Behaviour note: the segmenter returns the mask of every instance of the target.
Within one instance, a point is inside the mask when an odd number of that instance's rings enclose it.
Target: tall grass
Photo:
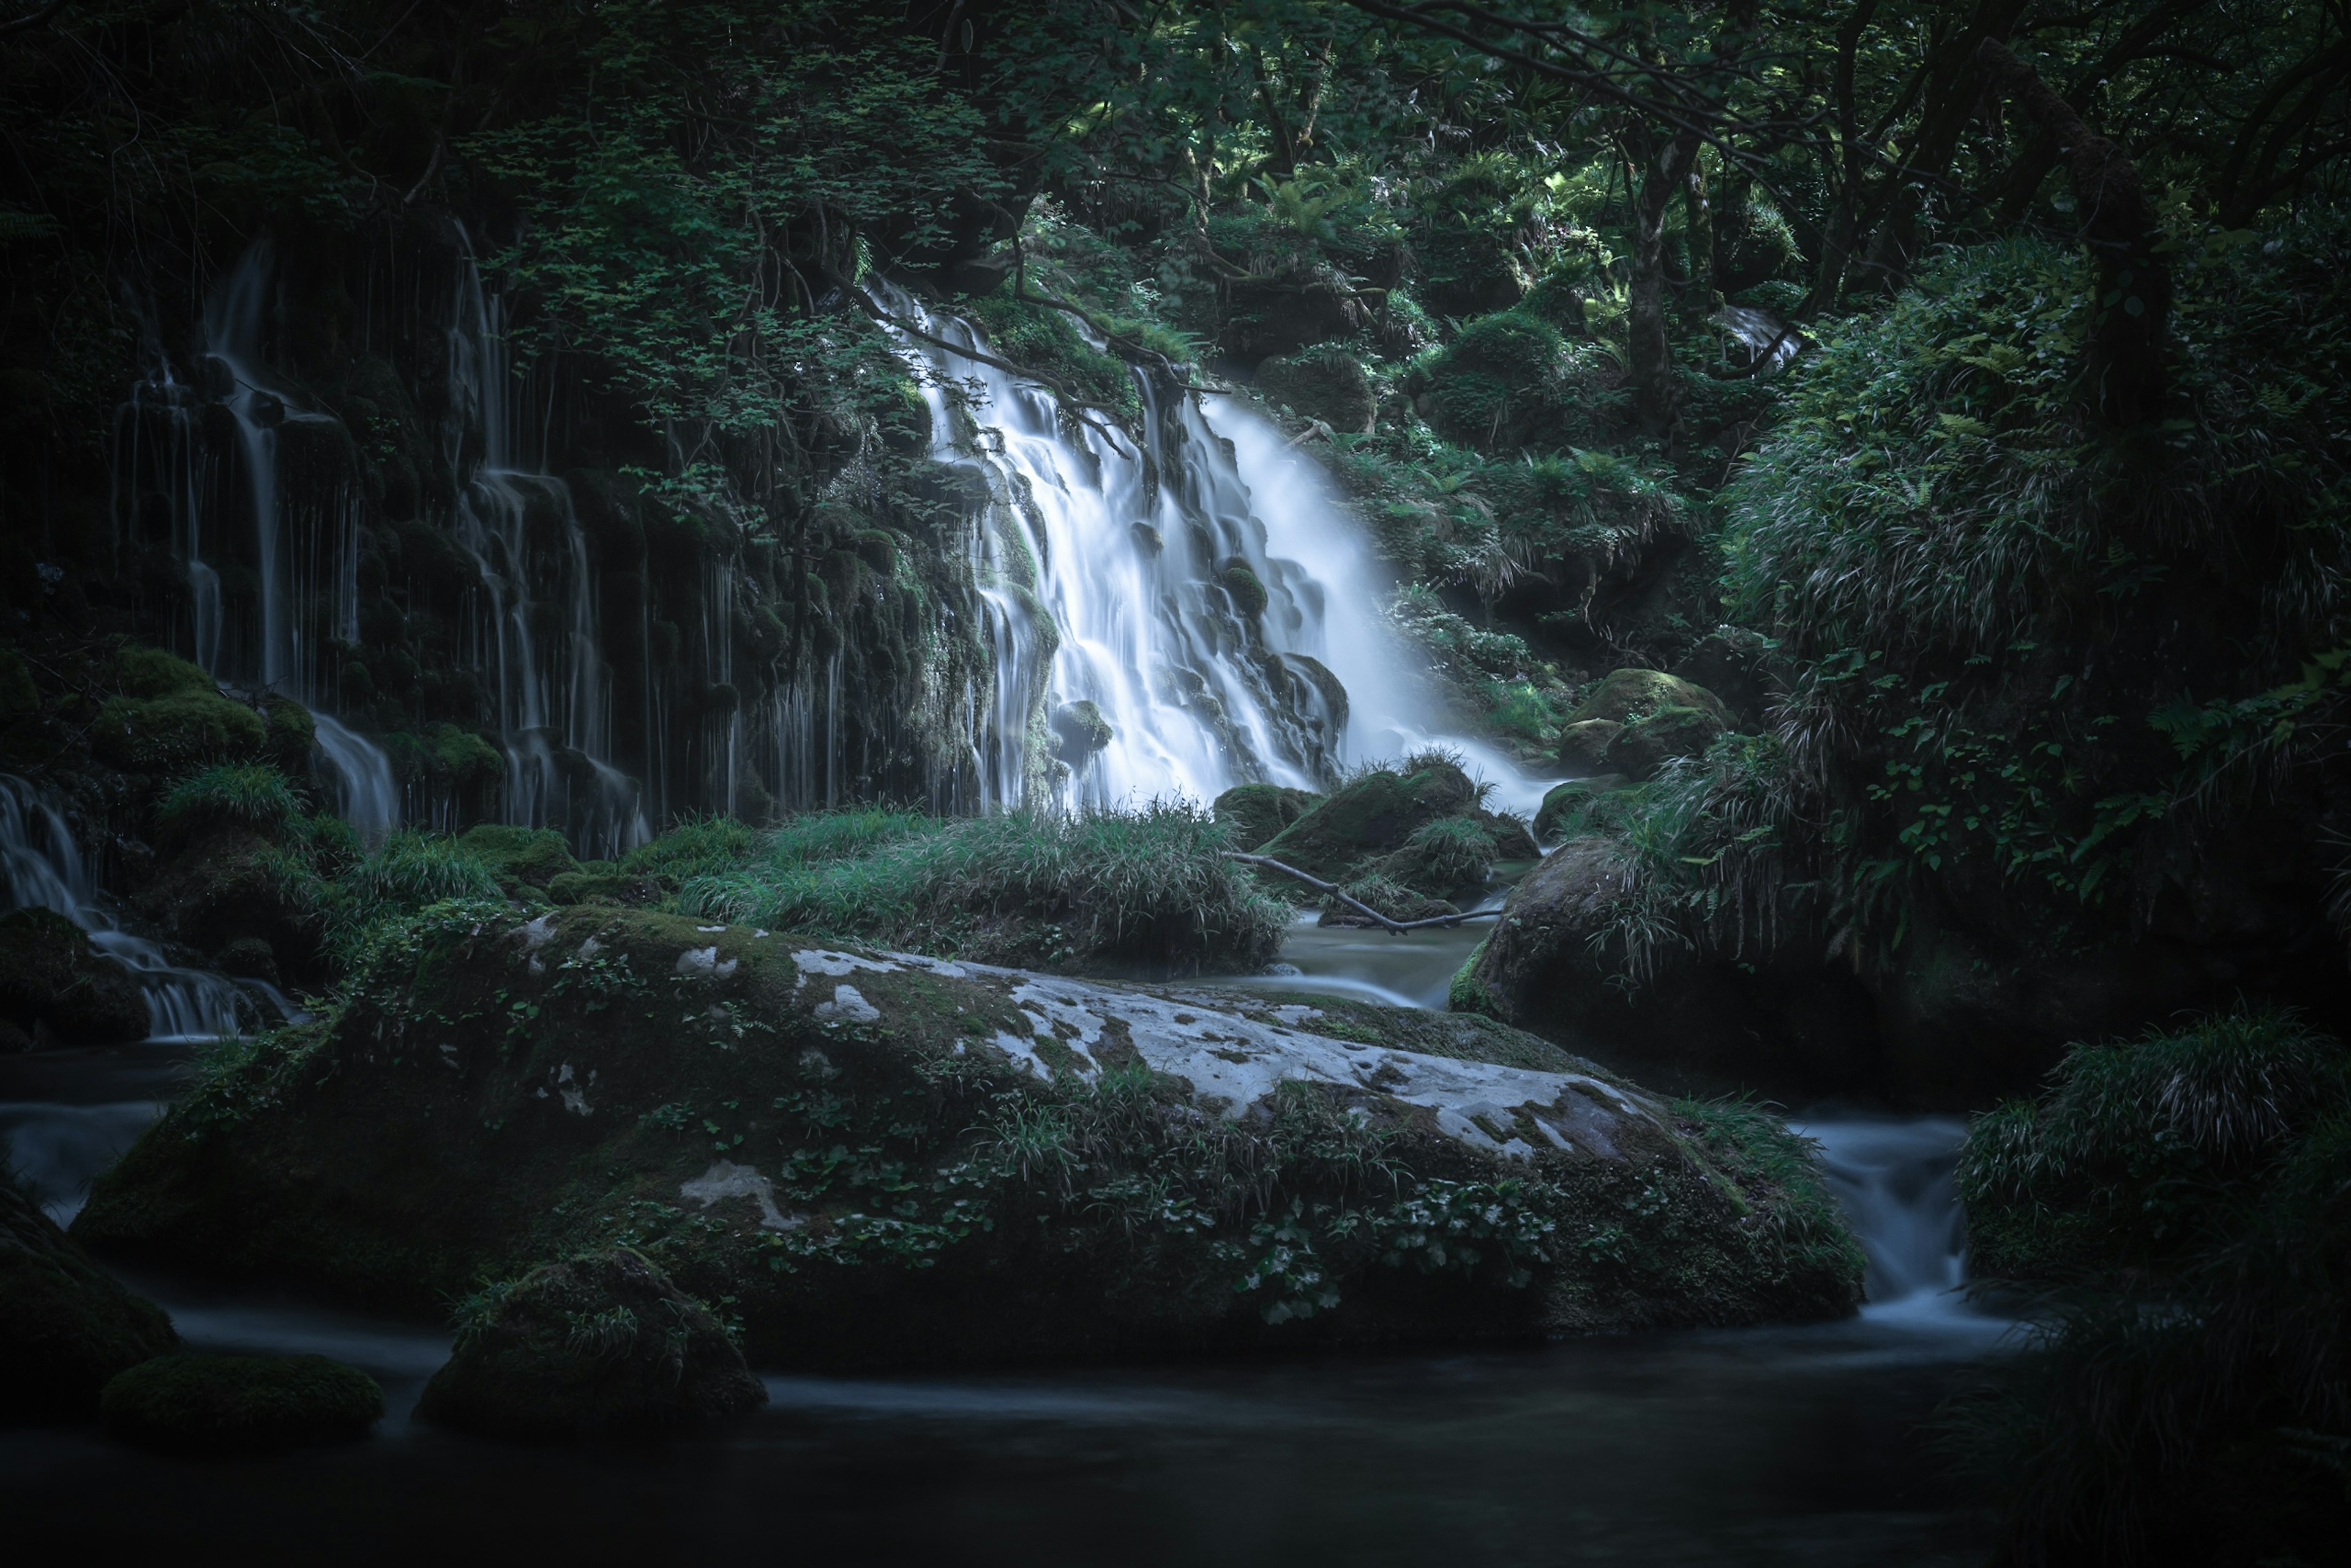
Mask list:
[[[1135,813],[1017,813],[946,821],[878,810],[801,818],[770,836],[759,855],[687,879],[679,897],[682,908],[713,917],[945,951],[995,952],[1068,963],[1133,963],[1174,972],[1261,963],[1277,946],[1284,913],[1221,857],[1225,834],[1209,817],[1187,806],[1155,803]]]
[[[189,834],[212,826],[234,825],[268,833],[301,814],[301,803],[288,779],[278,769],[265,763],[218,763],[184,777],[170,787],[158,810],[158,821],[172,833]]]

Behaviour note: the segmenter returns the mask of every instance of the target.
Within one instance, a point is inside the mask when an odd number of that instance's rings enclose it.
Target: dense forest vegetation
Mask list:
[[[2314,0],[1840,0],[1829,5],[1291,0],[515,0],[499,5],[247,0],[23,0],[0,27],[1,767],[68,797],[119,890],[201,956],[371,1005],[458,908],[608,902],[1061,969],[1265,961],[1286,895],[1219,855],[1269,845],[1397,916],[1447,911],[1531,831],[1549,849],[1452,987],[1452,1002],[1664,1085],[1985,1110],[1962,1166],[1980,1278],[2041,1304],[2041,1340],[1952,1416],[1952,1443],[2008,1505],[2014,1561],[2319,1562],[2351,1496],[2351,12]],[[971,356],[1050,392],[1064,420],[1160,453],[1187,390],[1251,399],[1345,494],[1392,580],[1382,613],[1425,659],[1457,723],[1558,786],[1530,823],[1505,822],[1445,758],[1311,759],[1319,787],[1094,818],[989,784],[979,703],[996,661],[968,530],[986,502],[934,452],[932,426],[976,393],[910,360],[956,318],[985,336]],[[553,619],[528,635],[592,643],[611,718],[520,745],[471,619],[480,590],[458,515],[503,447],[542,486],[513,502]],[[252,501],[217,455],[266,424],[285,507],[349,560],[293,610],[295,664],[205,628],[252,612],[268,560],[231,549],[192,576],[191,522]],[[311,778],[308,704],[388,755],[417,831],[363,844]],[[1031,779],[1067,781],[1100,745],[1101,715],[1032,706],[1009,742]],[[275,413],[208,382],[256,254],[274,290],[251,331]],[[1317,799],[1409,799],[1403,828],[1309,861]],[[1272,1163],[1322,1194],[1330,1128],[1299,1123]],[[1813,1292],[1827,1255],[1809,1231],[1775,1256],[1775,1292]],[[1307,714],[1330,672],[1266,657],[1268,689]],[[1215,567],[1220,607],[1262,616],[1268,590],[1238,557]],[[1745,1123],[1719,1136],[1743,1182],[1778,1158]],[[271,1047],[225,1070],[215,1103],[271,1081]],[[516,822],[517,777],[536,768],[559,806]],[[494,340],[511,373],[455,362]]]

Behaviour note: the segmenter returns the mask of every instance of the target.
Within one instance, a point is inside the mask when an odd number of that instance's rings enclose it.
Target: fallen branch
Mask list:
[[[1454,925],[1471,919],[1499,916],[1500,909],[1465,912],[1406,922],[1395,921],[1344,892],[1340,886],[1266,856],[1235,852],[1221,852],[1223,857],[1282,873],[1333,897],[1390,931],[1398,934],[1417,928]]]

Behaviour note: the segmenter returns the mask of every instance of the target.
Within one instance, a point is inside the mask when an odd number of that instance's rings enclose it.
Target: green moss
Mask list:
[[[1570,723],[1600,720],[1624,725],[1651,716],[1668,707],[1697,709],[1711,716],[1720,727],[1729,728],[1732,718],[1719,700],[1703,688],[1663,672],[1635,668],[1621,668],[1611,672],[1570,716]]]
[[[116,684],[123,695],[133,698],[151,699],[193,694],[205,695],[215,693],[214,679],[199,666],[159,648],[128,644],[120,650],[115,660]]]
[[[457,839],[457,849],[491,868],[503,887],[548,889],[556,877],[580,870],[562,834],[551,829],[535,829],[486,823],[469,830]]]
[[[1667,706],[1625,723],[1609,741],[1606,757],[1609,770],[1636,781],[1651,779],[1669,761],[1701,757],[1726,727],[1716,709],[1686,706]]]
[[[1270,603],[1270,596],[1263,583],[1244,561],[1234,559],[1225,563],[1219,573],[1219,580],[1230,597],[1236,611],[1243,619],[1254,622],[1264,614]]]
[[[1216,799],[1212,808],[1215,820],[1229,829],[1232,847],[1245,852],[1261,846],[1325,799],[1317,792],[1269,784],[1245,784],[1229,789]]]
[[[432,765],[444,778],[461,787],[476,789],[492,785],[505,778],[507,759],[486,737],[445,722],[434,727],[428,737]]]
[[[1443,758],[1420,758],[1399,765],[1405,770],[1376,768],[1351,780],[1261,848],[1268,856],[1326,880],[1342,881],[1356,864],[1400,847],[1415,831],[1440,817],[1462,814],[1475,808],[1478,791],[1455,761]]]
[[[1008,290],[965,301],[966,314],[983,329],[992,351],[1014,363],[1032,368],[1051,378],[1081,400],[1125,416],[1140,413],[1140,402],[1130,368],[1122,361],[1088,345],[1075,319],[1066,312],[1015,298]]]
[[[1416,827],[1403,844],[1378,862],[1378,874],[1432,898],[1462,902],[1480,894],[1490,879],[1495,857],[1494,840],[1483,825],[1470,817],[1441,817]]]
[[[292,698],[272,692],[264,697],[262,706],[267,726],[265,743],[271,756],[280,767],[292,771],[306,769],[316,742],[315,724],[308,709]]]
[[[254,756],[264,748],[268,735],[265,720],[253,710],[212,691],[208,689],[183,691],[150,698],[118,696],[106,701],[89,734],[92,749],[101,759],[130,771],[165,772],[209,759]]]
[[[300,813],[300,804],[288,779],[277,768],[262,763],[219,763],[181,779],[167,791],[158,810],[158,820],[168,831],[186,836],[219,825],[235,825],[265,834],[275,833]]]
[[[104,1388],[99,1404],[110,1435],[142,1447],[195,1454],[264,1450],[362,1437],[383,1412],[383,1394],[373,1379],[354,1368],[319,1355],[261,1356],[177,1354],[150,1360],[117,1375]]]
[[[643,1253],[608,1247],[485,1286],[459,1306],[457,1340],[451,1359],[429,1382],[417,1406],[420,1416],[436,1423],[498,1436],[573,1439],[653,1434],[745,1413],[767,1403],[766,1391],[708,1306],[682,1292]]]
[[[1497,1016],[1498,1006],[1476,974],[1489,937],[1480,939],[1448,980],[1446,1006],[1450,1012],[1489,1017]]]

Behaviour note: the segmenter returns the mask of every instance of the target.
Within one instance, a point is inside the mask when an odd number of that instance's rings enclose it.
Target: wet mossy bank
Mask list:
[[[1659,1101],[1540,1041],[1489,1021],[1322,1002],[1123,988],[863,950],[660,914],[585,905],[528,920],[487,904],[444,905],[380,938],[340,1009],[226,1060],[99,1182],[75,1235],[119,1252],[439,1310],[480,1282],[593,1246],[629,1245],[739,1328],[753,1363],[776,1367],[1032,1360],[1269,1345],[1495,1338],[1638,1326],[1821,1318],[1848,1312],[1858,1300],[1860,1259],[1797,1140],[1751,1111]]]

